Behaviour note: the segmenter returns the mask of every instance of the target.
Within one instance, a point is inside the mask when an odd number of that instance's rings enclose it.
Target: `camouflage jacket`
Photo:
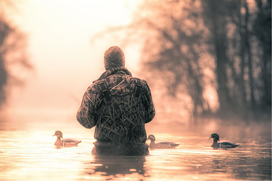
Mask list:
[[[117,145],[135,145],[145,143],[147,138],[146,135],[145,124],[151,121],[155,115],[155,111],[150,90],[145,80],[132,77],[131,73],[124,67],[119,67],[117,68],[113,68],[104,72],[98,80],[94,81],[92,85],[88,87],[85,93],[80,107],[77,113],[77,121],[83,126],[87,128],[91,128],[95,126],[95,132],[94,137],[97,141],[95,144],[96,146],[102,143]]]

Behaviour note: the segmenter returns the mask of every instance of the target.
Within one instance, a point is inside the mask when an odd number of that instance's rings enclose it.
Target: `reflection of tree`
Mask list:
[[[271,157],[267,158],[261,157],[255,157],[252,155],[243,155],[243,152],[240,153],[238,151],[239,155],[235,157],[232,152],[228,155],[218,157],[214,157],[212,163],[211,162],[211,167],[214,173],[230,173],[233,177],[237,179],[248,180],[270,180],[271,178]]]
[[[141,175],[139,176],[147,177],[149,176],[146,171],[147,171],[145,167],[144,168],[145,161],[145,157],[139,156],[140,157],[132,156],[113,156],[95,156],[95,160],[94,161],[90,163],[86,163],[85,168],[86,166],[85,174],[94,175],[106,176],[111,177],[111,176],[118,177],[118,175],[129,175],[135,173]]]
[[[21,33],[18,29],[13,26],[11,22],[7,17],[12,13],[11,9],[14,9],[14,4],[9,0],[0,0],[0,12],[1,10],[0,17],[0,107],[6,101],[8,85],[10,86],[17,85],[22,85],[24,81],[24,71],[33,68],[27,58],[25,51],[26,42],[25,41],[25,34]]]

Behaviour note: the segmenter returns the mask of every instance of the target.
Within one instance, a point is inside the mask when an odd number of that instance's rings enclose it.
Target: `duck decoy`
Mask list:
[[[79,143],[81,143],[81,140],[77,140],[72,138],[64,138],[63,140],[63,135],[61,131],[57,130],[53,136],[56,136],[57,138],[57,139],[54,144],[57,148],[64,147],[71,147],[78,146]]]
[[[163,141],[155,143],[155,136],[151,134],[152,135],[149,135],[147,139],[150,139],[151,140],[150,145],[150,149],[172,149],[176,148],[179,144],[169,141]]]
[[[234,148],[238,146],[240,145],[234,143],[228,142],[224,141],[226,142],[217,142],[221,140],[219,140],[219,135],[216,133],[212,133],[210,138],[208,139],[213,138],[213,145],[212,143],[211,147],[216,148]]]

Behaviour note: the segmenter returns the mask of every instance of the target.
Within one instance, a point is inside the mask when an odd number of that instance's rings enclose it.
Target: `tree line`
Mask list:
[[[16,8],[15,3],[9,0],[0,0],[0,111],[7,100],[8,94],[12,87],[20,85],[20,86],[24,84],[24,75],[23,77],[24,72],[32,69],[33,67],[30,62],[27,55],[26,51],[27,39],[26,34],[19,30],[20,29],[13,24],[12,15],[16,14],[17,9]]]
[[[227,119],[233,116],[241,118],[245,121],[252,119],[261,120],[263,115],[268,115],[271,119],[271,0],[265,0],[182,0],[184,1],[174,0],[157,1],[155,0],[146,0],[134,13],[132,23],[126,27],[128,31],[133,30],[131,34],[144,40],[144,44],[142,54],[142,62],[145,69],[153,75],[164,80],[167,87],[169,95],[176,97],[179,93],[187,93],[191,98],[193,105],[192,113],[194,118],[209,116],[218,116],[223,119]],[[204,93],[208,86],[215,89],[217,94],[219,106],[216,111],[212,111],[210,103]]]

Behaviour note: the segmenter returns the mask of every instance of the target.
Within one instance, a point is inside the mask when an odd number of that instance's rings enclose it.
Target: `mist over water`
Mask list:
[[[30,31],[28,43],[31,57],[21,56],[26,47],[24,36],[19,39],[20,31],[16,31],[10,44],[19,49],[9,49],[11,56],[7,59],[0,54],[0,106],[4,100],[8,100],[6,107],[0,107],[0,180],[147,180],[271,180],[271,75],[271,51],[266,51],[271,37],[271,28],[262,21],[271,19],[270,1],[242,1],[223,1],[215,5],[213,1],[177,1],[164,1],[162,6],[160,1],[147,1],[140,6],[140,11],[128,11],[124,6],[124,1],[83,1],[79,2],[62,0],[55,3],[32,1],[22,9],[27,19],[20,28]],[[156,112],[154,120],[146,125],[147,135],[154,134],[157,141],[170,141],[181,144],[175,149],[166,149],[150,150],[150,155],[143,157],[102,157],[92,155],[94,129],[85,129],[76,120],[76,113],[85,89],[104,72],[103,61],[103,52],[111,45],[121,45],[126,55],[126,66],[136,76],[147,80],[153,96]],[[76,147],[56,149],[54,145],[56,138],[52,136],[56,130],[61,130],[66,138],[74,138],[83,141]],[[212,149],[211,133],[218,133],[221,141],[229,141],[240,145],[234,149]],[[22,71],[17,71],[18,66],[29,73],[33,64],[37,72],[34,79],[23,89],[18,89],[14,92],[13,86],[25,81]],[[105,33],[96,33],[104,29],[107,24],[122,25],[122,31],[117,27],[117,34],[107,34],[111,27]],[[17,65],[10,64],[10,60],[20,60]],[[90,37],[97,38],[90,46]],[[131,20],[127,30],[123,25]],[[136,3],[132,3],[132,9],[137,9]],[[7,44],[0,44],[1,50],[5,48]],[[0,18],[0,25],[7,22]],[[1,25],[0,32],[5,29]],[[220,42],[212,42],[214,38]],[[12,56],[19,55],[19,59]],[[240,18],[241,22],[235,22]]]
[[[9,119],[8,124],[2,116],[0,135],[0,180],[85,180],[89,179],[100,180],[147,180],[214,180],[267,180],[271,179],[271,133],[268,128],[271,124],[261,125],[254,124],[247,126],[240,124],[229,126],[223,124],[207,123],[207,125],[198,125],[187,127],[174,122],[168,122],[164,125],[160,123],[152,122],[146,125],[147,134],[151,134],[155,135],[157,141],[171,141],[181,144],[175,149],[166,149],[150,150],[150,155],[143,157],[98,157],[91,154],[92,147],[95,140],[93,137],[94,129],[86,129],[79,125],[71,113],[68,117],[67,114],[36,116],[35,115],[21,116],[14,119]],[[74,138],[83,141],[76,147],[56,149],[54,143],[56,138],[52,136],[55,130],[62,130],[64,138]],[[214,131],[220,135],[220,140],[227,140],[239,144],[238,148],[230,149],[220,149],[216,150],[211,147],[212,141],[209,137]]]

